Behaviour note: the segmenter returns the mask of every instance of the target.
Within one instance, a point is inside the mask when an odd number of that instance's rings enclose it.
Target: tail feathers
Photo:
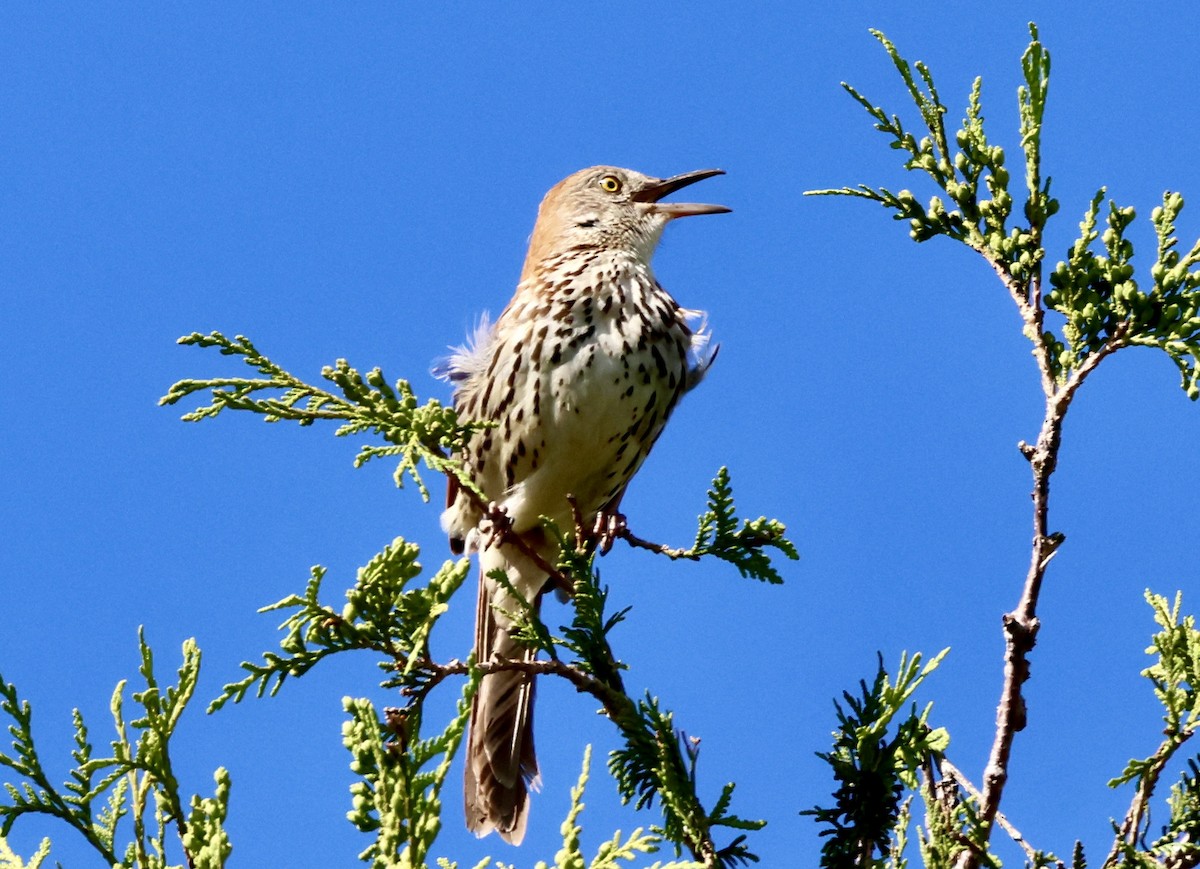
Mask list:
[[[538,786],[538,769],[535,755],[531,716],[534,691],[532,676],[508,672],[490,675],[484,679],[475,698],[468,749],[465,779],[465,809],[468,829],[481,837],[497,830],[505,841],[515,845],[523,841],[530,804],[528,788]]]
[[[495,830],[510,844],[519,844],[524,837],[529,809],[529,788],[537,789],[540,782],[534,746],[532,719],[535,690],[534,677],[523,672],[505,671],[484,676],[473,702],[465,772],[465,807],[467,827],[480,838]],[[536,607],[543,578],[523,559],[510,559],[495,548],[481,552],[481,577],[476,626],[476,658],[481,663],[498,659],[532,661],[537,653],[511,639],[512,620],[504,614],[521,606],[508,591],[486,575],[498,567],[506,571],[510,584]]]

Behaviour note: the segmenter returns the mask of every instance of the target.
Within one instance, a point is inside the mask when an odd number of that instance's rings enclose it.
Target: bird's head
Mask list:
[[[678,217],[729,212],[729,208],[719,205],[695,203],[663,202],[664,196],[696,182],[725,173],[718,169],[699,170],[663,179],[653,177],[631,170],[608,166],[595,166],[575,173],[554,186],[542,201],[530,245],[529,262],[534,263],[570,249],[603,248],[628,251],[649,260],[667,222]]]

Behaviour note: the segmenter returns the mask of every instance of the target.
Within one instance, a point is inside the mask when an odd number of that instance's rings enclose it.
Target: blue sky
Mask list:
[[[634,607],[614,642],[631,665],[630,688],[650,688],[702,744],[701,783],[710,800],[728,779],[740,783],[733,809],[770,822],[753,840],[766,866],[812,865],[820,842],[799,811],[825,799],[831,784],[812,752],[828,748],[833,698],[903,650],[953,651],[926,691],[958,766],[978,781],[990,743],[1001,665],[1000,614],[1016,604],[1029,553],[1029,472],[1014,444],[1035,437],[1043,410],[1035,371],[1011,301],[982,261],[942,240],[918,247],[875,205],[801,196],[806,189],[866,182],[924,192],[838,84],[843,79],[895,112],[904,96],[869,27],[882,28],[908,57],[930,62],[944,99],[956,113],[980,73],[990,133],[1017,166],[1015,94],[1028,19],[1036,18],[1054,59],[1044,160],[1063,210],[1048,235],[1052,258],[1063,254],[1097,186],[1145,216],[1168,188],[1196,199],[1180,225],[1186,243],[1200,233],[1200,173],[1195,158],[1196,11],[1189,4],[993,4],[991,11],[954,12],[949,4],[548,5],[418,4],[11,4],[0,7],[0,304],[3,310],[0,517],[6,629],[0,633],[0,672],[32,701],[45,758],[68,751],[71,707],[80,706],[103,745],[111,686],[136,672],[136,627],[144,624],[164,673],[173,672],[182,640],[194,636],[204,651],[204,700],[277,640],[274,617],[254,610],[302,588],[311,564],[326,564],[334,602],[360,565],[398,533],[420,542],[431,567],[448,557],[434,506],[392,486],[388,467],[351,468],[354,446],[319,430],[265,426],[250,417],[189,426],[155,401],[175,379],[235,372],[227,359],[173,343],[192,330],[246,334],[282,364],[309,378],[338,356],[410,380],[422,396],[448,395],[427,370],[484,310],[500,311],[513,289],[541,193],[572,170],[603,161],[661,175],[718,165],[729,173],[696,189],[734,212],[670,226],[655,264],[660,280],[686,306],[707,309],[722,355],[702,387],[684,401],[624,503],[632,529],[646,538],[687,543],[713,473],[727,463],[744,512],[781,517],[803,554],[780,587],[759,587],[720,565],[674,565],[620,548],[601,563],[615,605]],[[1199,610],[1192,502],[1200,483],[1195,448],[1200,419],[1165,355],[1132,350],[1106,362],[1072,407],[1052,507],[1052,525],[1069,538],[1049,571],[1028,695],[1031,726],[1018,738],[1004,810],[1035,846],[1065,854],[1080,836],[1097,857],[1130,796],[1104,787],[1130,757],[1154,751],[1159,711],[1140,673],[1152,624],[1141,590],[1185,590],[1185,607]],[[232,770],[234,866],[351,866],[367,841],[344,821],[351,776],[339,738],[343,694],[388,702],[368,657],[331,663],[270,700],[190,716],[175,751],[188,787],[208,794],[216,765]],[[585,742],[598,750],[585,821],[592,842],[657,819],[621,808],[599,762],[614,740],[591,702],[546,679],[539,692],[538,738],[545,779],[522,850],[462,830],[458,768],[451,775],[441,853],[469,864],[488,853],[523,866],[552,857]],[[23,824],[12,837],[27,853],[48,832],[65,866],[96,865],[65,830]],[[466,592],[434,641],[443,658],[466,654],[474,603]],[[1147,268],[1153,234],[1140,222],[1133,236]]]

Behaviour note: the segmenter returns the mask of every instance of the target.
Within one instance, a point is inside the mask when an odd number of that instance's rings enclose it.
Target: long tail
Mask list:
[[[529,788],[537,789],[540,783],[532,726],[535,687],[533,675],[508,670],[484,677],[474,698],[471,714],[464,786],[466,825],[479,838],[497,830],[504,840],[517,846],[524,838],[529,808]],[[510,583],[536,610],[545,576],[526,558],[509,547],[494,546],[480,551],[481,576],[479,586],[475,648],[477,661],[484,663],[498,658],[531,661],[537,653],[513,640],[509,633],[513,622],[504,613],[518,611],[521,604],[487,573],[498,568],[505,571]]]

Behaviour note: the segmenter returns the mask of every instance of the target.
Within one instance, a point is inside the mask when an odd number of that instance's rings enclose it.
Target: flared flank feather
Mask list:
[[[451,354],[436,360],[431,372],[435,377],[457,385],[474,377],[483,376],[489,360],[490,343],[494,333],[494,326],[488,312],[484,311],[480,315],[474,327],[468,335],[464,344],[449,347]]]
[[[690,361],[685,392],[694,388],[701,382],[716,359],[721,345],[712,342],[712,334],[708,325],[707,312],[693,309],[680,309],[686,323],[692,331],[688,356]]]

